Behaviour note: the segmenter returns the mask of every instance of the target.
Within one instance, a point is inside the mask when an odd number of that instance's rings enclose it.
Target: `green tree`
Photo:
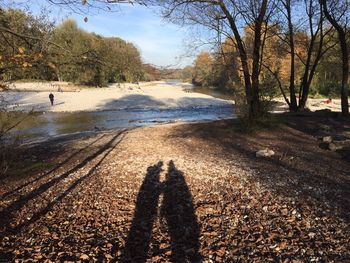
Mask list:
[[[91,33],[86,32],[78,27],[74,20],[66,20],[54,30],[52,41],[59,44],[62,48],[52,47],[51,52],[52,61],[51,65],[55,70],[58,80],[70,81],[83,84],[103,86],[110,82],[118,82],[125,81],[132,82],[142,80],[142,64],[140,54],[134,45],[116,37],[111,38],[107,38]],[[61,52],[63,47],[65,52]]]
[[[45,59],[48,54],[48,39],[52,31],[53,25],[44,15],[34,16],[26,13],[20,10],[10,9],[4,10],[0,9],[0,77],[4,80],[32,77],[38,78],[42,78],[45,73]]]

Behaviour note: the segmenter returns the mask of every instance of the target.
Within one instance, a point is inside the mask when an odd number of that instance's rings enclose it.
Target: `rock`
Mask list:
[[[330,143],[328,146],[329,150],[334,151],[340,151],[344,149],[349,148],[349,147],[346,143],[342,142],[332,142],[334,143]]]
[[[80,257],[80,259],[84,260],[88,260],[89,258],[89,256],[85,254],[82,254]]]
[[[316,233],[312,232],[311,232],[307,235],[312,239],[315,237]]]
[[[334,152],[338,150],[338,148],[334,143],[330,143],[328,146],[329,150],[334,151]]]
[[[256,157],[270,157],[276,154],[275,153],[275,152],[269,149],[263,149],[265,150],[260,150],[256,152]]]
[[[333,140],[331,136],[326,136],[322,138],[323,142],[330,143],[332,143]]]

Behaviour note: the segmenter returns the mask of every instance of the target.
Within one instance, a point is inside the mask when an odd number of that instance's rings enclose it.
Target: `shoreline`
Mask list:
[[[141,107],[126,107],[113,109],[107,109],[85,110],[63,111],[33,111],[33,113],[38,114],[58,114],[79,113],[91,113],[89,114],[98,113],[108,112],[119,111],[160,111],[158,112],[165,111],[171,111],[184,110],[182,111],[191,110],[198,110],[209,109],[218,108],[216,109],[225,108],[229,108],[234,107],[234,104],[212,105],[211,103],[210,105],[206,105],[202,106],[198,105],[197,106],[175,107],[168,107],[164,106],[156,107],[151,106]],[[23,110],[14,110],[11,112],[16,112],[27,113],[31,111]]]
[[[87,134],[93,134],[100,132],[111,132],[122,129],[130,129],[144,127],[153,127],[162,125],[179,123],[183,124],[198,123],[205,123],[213,121],[236,119],[232,106],[219,107],[207,107],[195,110],[191,108],[167,109],[158,109],[152,110],[142,109],[108,110],[96,112],[33,112],[33,117],[29,117],[28,122],[23,124],[23,127],[15,130],[23,140],[21,144],[25,144],[31,141],[39,142],[67,136],[72,136],[83,137]],[[30,124],[34,121],[37,125]],[[79,121],[86,122],[85,124]],[[89,120],[96,120],[92,122]]]
[[[233,100],[227,100],[194,91],[191,91],[194,85],[187,83],[178,83],[166,81],[155,81],[151,82],[144,82],[137,84],[131,83],[111,84],[107,87],[98,88],[76,85],[64,82],[19,82],[11,85],[10,90],[6,91],[0,92],[7,104],[7,109],[11,111],[33,112],[60,112],[64,113],[87,112],[94,112],[120,110],[133,110],[137,109],[154,110],[172,110],[189,108],[194,109],[198,108],[232,106],[235,104]],[[307,107],[312,111],[323,110],[327,109],[336,112],[341,112],[341,104],[340,99],[332,99],[331,103],[326,103],[326,98],[308,98]],[[276,103],[273,113],[282,113],[288,111],[288,107],[283,98],[278,97],[272,100]],[[55,99],[54,106],[51,106],[48,97],[49,92],[54,93]],[[57,92],[59,86],[63,92]]]
[[[155,82],[136,84],[125,84],[120,86],[113,84],[106,88],[88,88],[77,91],[66,91],[60,92],[48,91],[46,89],[52,86],[52,83],[42,83],[40,87],[35,91],[28,91],[28,86],[32,89],[37,83],[17,83],[16,89],[22,90],[18,92],[10,90],[2,93],[7,104],[8,109],[14,111],[22,111],[27,112],[31,111],[54,112],[77,112],[81,111],[88,112],[92,112],[108,110],[139,109],[162,109],[191,108],[216,107],[233,105],[232,101],[215,98],[211,96],[199,93],[187,91],[189,84],[185,83],[174,84],[164,81],[162,82]],[[51,106],[48,98],[49,92],[55,95],[54,106]]]
[[[29,136],[29,140],[25,140],[19,145],[22,147],[33,146],[38,145],[44,143],[50,143],[54,141],[59,141],[63,140],[63,144],[68,143],[74,140],[81,140],[85,139],[99,135],[104,134],[108,135],[120,131],[129,131],[138,129],[149,128],[153,128],[171,125],[177,126],[178,125],[195,125],[212,123],[214,124],[218,122],[228,121],[232,121],[237,118],[233,117],[231,118],[226,118],[214,120],[209,120],[187,121],[175,121],[157,122],[149,123],[141,125],[126,127],[106,128],[102,127],[98,129],[94,130],[90,130],[73,132],[60,134],[49,136],[36,137],[35,141]]]

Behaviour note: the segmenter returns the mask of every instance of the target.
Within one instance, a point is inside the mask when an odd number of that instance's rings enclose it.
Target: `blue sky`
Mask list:
[[[85,15],[80,15],[65,9],[60,8],[56,6],[49,6],[51,12],[50,16],[58,22],[67,17],[74,18],[78,23],[80,27],[87,31],[97,33],[104,36],[117,36],[127,41],[134,43],[137,48],[141,51],[142,58],[145,63],[151,63],[160,66],[182,67],[191,64],[194,58],[184,57],[186,50],[184,42],[187,35],[186,29],[170,23],[163,21],[160,15],[160,11],[146,7],[137,5],[121,4],[117,12],[94,11],[88,14],[88,23],[83,22]],[[40,10],[39,6],[47,5],[46,1],[38,1],[34,7],[33,4],[30,8],[34,13]]]

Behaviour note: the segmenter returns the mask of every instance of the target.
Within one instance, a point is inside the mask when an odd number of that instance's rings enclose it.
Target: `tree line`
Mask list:
[[[346,0],[220,0],[153,0],[145,1],[141,0],[129,1],[74,1],[58,0],[56,4],[67,5],[71,8],[83,9],[84,6],[109,9],[111,5],[123,3],[138,3],[143,5],[158,6],[163,10],[163,16],[171,22],[186,25],[204,28],[209,32],[210,43],[214,42],[218,50],[214,57],[217,67],[214,67],[215,75],[220,76],[213,81],[221,83],[235,83],[239,81],[243,86],[244,103],[247,109],[247,116],[251,118],[259,117],[264,114],[264,97],[273,91],[274,86],[278,87],[291,111],[305,111],[307,100],[314,84],[326,80],[323,88],[328,89],[327,81],[339,81],[342,110],[343,115],[349,115],[348,93],[349,79],[349,52],[348,21],[350,21],[350,3]],[[52,60],[56,73],[53,69],[48,70],[57,77],[77,79],[76,73],[58,71],[62,64],[67,69],[71,59],[80,67],[87,67],[87,72],[95,72],[86,76],[78,76],[85,82],[102,82],[97,80],[125,79],[143,75],[139,71],[133,72],[125,70],[120,74],[120,67],[112,67],[100,58],[105,58],[106,54],[97,47],[106,43],[104,38],[91,34],[90,38],[95,40],[83,41],[82,46],[87,49],[80,54],[61,58],[56,54]],[[46,30],[33,31],[36,27],[30,27],[28,32],[39,34],[41,39],[46,39],[46,44],[51,43],[48,48],[44,45],[39,44],[33,45],[42,52],[38,54],[26,54],[25,49],[16,49],[17,54],[6,60],[2,55],[0,74],[2,74],[4,64],[9,61],[8,69],[12,67],[18,63],[30,67],[32,63],[22,63],[24,59],[31,56],[32,61],[40,61],[46,57],[43,51],[51,53],[51,49],[62,47],[71,49],[71,45],[65,46],[64,42],[60,44],[55,43],[52,38],[46,36]],[[6,27],[0,30],[13,36],[15,32],[10,32]],[[84,40],[87,34],[80,30],[78,35]],[[201,54],[202,58],[195,62],[200,64],[206,55]],[[330,70],[330,63],[338,66]],[[37,39],[32,37],[30,43]],[[212,81],[207,78],[204,82]]]
[[[230,39],[226,39],[214,52],[202,51],[196,57],[193,66],[186,67],[183,71],[184,80],[191,81],[194,85],[203,86],[213,86],[219,88],[229,89],[235,92],[239,92],[243,84],[243,81],[239,66],[239,56],[235,47],[230,41]],[[268,99],[281,95],[287,96],[289,87],[290,77],[290,58],[284,43],[277,36],[273,37],[272,36],[266,40],[267,42],[264,51],[265,60],[260,75],[262,96],[267,95]],[[341,91],[342,71],[343,69],[339,43],[335,37],[336,32],[332,32],[333,37],[329,40],[329,44],[332,48],[327,51],[326,55],[321,58],[318,65],[312,80],[309,93],[313,95],[318,94],[329,97],[341,97]],[[296,42],[296,49],[298,53],[298,58],[294,65],[295,90],[298,94],[304,71],[304,65],[300,59],[306,60],[306,41],[308,41],[308,35],[304,32],[299,32],[294,35]],[[252,39],[247,31],[243,38],[248,42]],[[350,42],[350,35],[348,32],[347,41]]]
[[[339,82],[342,105],[342,114],[349,115],[348,93],[349,79],[349,40],[348,23],[350,16],[350,3],[346,0],[241,0],[234,1],[227,0],[163,0],[155,2],[163,8],[163,14],[169,21],[180,24],[205,28],[210,32],[210,43],[216,42],[217,50],[216,54],[200,54],[195,63],[194,70],[194,81],[206,84],[241,82],[244,87],[245,105],[247,109],[247,116],[253,118],[261,116],[264,112],[263,101],[266,91],[270,92],[274,85],[278,87],[291,111],[301,111],[305,110],[308,97],[314,84],[332,81]],[[331,63],[337,67],[332,67],[327,63]]]
[[[82,84],[103,86],[110,82],[136,82],[144,79],[145,75],[140,53],[134,45],[118,37],[103,37],[94,33],[87,32],[78,27],[74,20],[68,19],[57,26],[48,20],[45,14],[35,16],[16,9],[0,10],[0,76],[2,80],[33,79],[67,81]]]

